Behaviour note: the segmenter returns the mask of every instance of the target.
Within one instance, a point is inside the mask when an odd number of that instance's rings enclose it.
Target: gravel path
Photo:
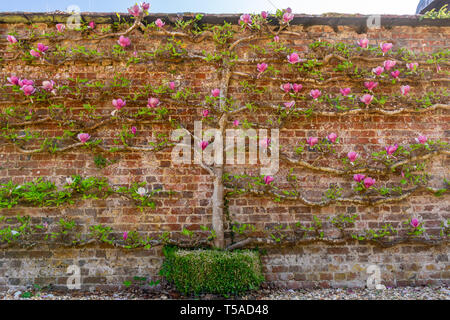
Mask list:
[[[364,289],[333,289],[303,290],[296,291],[292,290],[283,291],[279,291],[271,293],[261,299],[278,300],[450,300],[450,289],[447,287],[439,287],[435,288],[427,287],[402,287],[400,288],[388,288],[384,290]]]
[[[241,297],[236,297],[233,299],[252,300],[450,300],[450,287],[402,287],[400,288],[388,288],[384,290],[354,289],[327,289],[295,290],[260,290]],[[31,294],[26,291],[20,291],[0,292],[0,300],[14,300],[18,299],[45,300],[130,300],[157,299],[165,300],[170,299],[191,299],[194,297],[184,297],[173,291],[156,292],[139,289],[128,289],[118,293],[98,292],[75,292],[71,293],[53,292],[36,292]],[[200,299],[208,300],[213,299],[224,299],[224,297],[206,294],[200,296]]]

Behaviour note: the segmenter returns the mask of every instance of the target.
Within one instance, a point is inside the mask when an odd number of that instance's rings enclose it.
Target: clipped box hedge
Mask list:
[[[238,294],[250,290],[258,289],[260,285],[264,280],[262,273],[260,258],[258,252],[247,250],[226,251],[214,250],[184,250],[166,247],[164,250],[165,259],[160,274],[166,278],[168,282],[173,283],[178,291],[184,294],[197,294],[202,293],[225,294]]]

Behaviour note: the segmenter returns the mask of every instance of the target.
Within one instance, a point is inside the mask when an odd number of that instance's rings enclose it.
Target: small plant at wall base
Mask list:
[[[164,247],[164,251],[165,260],[160,271],[160,275],[165,277],[167,281],[174,284],[178,291],[186,295],[191,294],[210,293],[226,295],[232,294],[237,295],[249,290],[256,290],[264,280],[259,255],[256,251],[241,251],[237,250],[232,252],[228,251],[212,250],[182,250],[172,247]]]
[[[124,286],[128,288],[129,287],[133,285],[140,287],[149,286],[151,287],[156,286],[160,283],[160,280],[148,280],[147,277],[142,277],[136,276],[131,280],[125,280],[123,283]]]

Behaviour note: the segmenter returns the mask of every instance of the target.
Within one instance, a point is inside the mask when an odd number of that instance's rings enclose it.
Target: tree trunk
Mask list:
[[[224,203],[224,187],[222,178],[223,174],[223,165],[217,166],[215,168],[214,186],[212,202],[212,225],[214,232],[215,230],[216,237],[214,240],[214,246],[223,249],[225,248],[224,231],[223,217]]]
[[[212,226],[216,236],[214,243],[215,247],[223,249],[225,248],[224,230],[224,186],[223,181],[224,165],[225,153],[223,147],[222,149],[222,163],[216,163],[214,167],[214,186],[212,202]],[[222,138],[222,147],[224,143],[225,130],[227,125],[228,115],[226,111],[226,105],[225,100],[228,95],[228,88],[231,75],[231,68],[229,64],[226,64],[222,72],[222,78],[220,88],[221,89],[220,96],[220,111],[222,114],[219,120],[219,128]]]

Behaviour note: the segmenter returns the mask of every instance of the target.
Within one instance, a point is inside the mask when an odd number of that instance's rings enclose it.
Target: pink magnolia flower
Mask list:
[[[364,86],[369,90],[371,91],[378,86],[378,82],[368,81],[369,82],[364,82]]]
[[[202,113],[203,117],[207,117],[209,114],[209,110],[206,109],[205,111],[204,109]]]
[[[129,14],[133,15],[134,17],[138,17],[140,15],[141,11],[138,5],[136,3],[133,7],[129,8],[128,9]]]
[[[364,180],[363,179],[365,178],[365,175],[361,174],[356,174],[353,176],[353,180],[356,182],[360,182]]]
[[[347,154],[348,158],[350,161],[350,162],[354,162],[358,156],[359,155],[355,152],[354,151],[350,152]]]
[[[402,95],[406,96],[409,92],[410,90],[410,86],[408,85],[405,85],[401,86],[400,90],[402,94]]]
[[[31,55],[37,58],[41,57],[40,56],[40,55],[39,51],[35,51],[34,49],[31,49],[30,52]]]
[[[33,80],[23,79],[24,80],[19,80],[19,85],[22,87],[26,85],[30,85],[32,86],[34,85],[34,81]]]
[[[294,106],[295,105],[295,101],[289,101],[291,102],[286,102],[285,101],[284,106],[288,109]]]
[[[385,61],[384,62],[384,67],[386,71],[390,70],[392,68],[396,65],[396,61],[391,60],[387,60]]]
[[[9,41],[12,45],[13,44],[18,42],[16,38],[14,37],[16,36],[8,35],[7,37],[8,43]]]
[[[268,185],[275,180],[274,179],[272,176],[265,176],[264,179],[263,178],[265,184]]]
[[[119,98],[120,99],[113,99],[112,102],[113,106],[118,110],[119,110],[124,106],[126,105],[126,101],[123,100]]]
[[[216,88],[212,90],[211,89],[211,93],[213,97],[219,97],[220,93],[220,89]]]
[[[327,137],[329,141],[331,141],[332,143],[336,143],[335,142],[337,138],[337,134],[335,133],[330,133]]]
[[[286,83],[281,85],[281,89],[287,93],[291,90],[292,86],[290,83]]]
[[[386,146],[385,149],[388,155],[392,155],[398,148],[398,144],[396,144],[392,146]]]
[[[268,67],[269,66],[265,63],[260,63],[262,64],[257,64],[257,69],[259,73],[263,73]]]
[[[65,25],[63,24],[56,24],[56,29],[57,27],[58,32],[63,32],[65,29]]]
[[[26,96],[32,95],[36,90],[32,85],[24,85],[21,89],[25,95]]]
[[[126,230],[123,234],[123,240],[126,241],[128,237],[128,233]]]
[[[91,29],[95,29],[96,25],[94,21],[90,21],[88,24],[88,27]]]
[[[176,83],[172,81],[170,82],[169,83],[169,88],[172,90],[174,90],[176,86],[175,84]]]
[[[296,84],[296,83],[292,85],[293,91],[297,93],[298,92],[301,90],[302,90],[303,87],[302,84]]]
[[[412,70],[416,70],[418,67],[418,63],[407,63],[406,65],[407,69]]]
[[[358,45],[362,48],[367,48],[369,43],[369,40],[366,38],[362,39],[361,38],[358,42]]]
[[[384,44],[380,44],[380,47],[383,53],[383,55],[390,50],[393,46],[393,44],[391,43],[382,43]]]
[[[250,14],[244,14],[240,16],[239,23],[241,24],[245,24],[250,25],[252,23],[252,19]]]
[[[137,129],[134,125],[131,129],[132,134],[135,135],[137,131]]]
[[[410,224],[413,228],[417,228],[419,225],[420,224],[418,219],[417,218],[413,218],[413,220],[412,218]]]
[[[267,19],[268,15],[269,14],[265,11],[262,11],[261,14],[262,19],[265,19],[263,20]]]
[[[15,76],[10,76],[12,77],[8,77],[7,80],[9,82],[13,85],[19,85],[20,78],[19,80],[19,78]]]
[[[294,53],[291,54],[287,56],[288,61],[290,64],[294,64],[299,62],[302,60],[300,59],[298,54],[294,52]]]
[[[44,45],[46,44],[38,43],[37,47],[40,52],[46,52],[48,50],[48,46]]]
[[[374,183],[375,185],[376,180],[369,177],[368,177],[364,179],[363,182],[366,189],[370,188]]]
[[[200,143],[199,141],[199,145],[203,151],[204,150],[205,150],[208,145],[209,145],[208,141],[201,141]]]
[[[237,127],[237,125],[238,127],[240,123],[239,120],[234,120],[233,122],[233,126]]]
[[[400,71],[396,70],[391,72],[391,76],[395,78],[396,80],[400,74]]]
[[[91,136],[87,133],[81,133],[77,135],[78,139],[83,143],[85,143],[89,140]]]
[[[283,18],[282,18],[284,23],[288,23],[293,20],[294,16],[295,15],[290,12],[286,12],[283,14]]]
[[[162,28],[165,24],[165,22],[164,22],[160,19],[158,18],[155,22],[156,26],[160,28]]]
[[[348,96],[346,95],[350,94],[351,90],[350,88],[344,88],[342,89],[341,87],[340,92],[343,96]]]
[[[141,6],[144,11],[148,11],[150,7],[150,4],[148,3],[143,2]]]
[[[126,47],[130,45],[131,43],[130,39],[126,37],[122,36],[121,35],[118,41],[118,44],[123,47],[125,48]]]
[[[270,146],[271,140],[270,138],[265,138],[267,139],[261,139],[259,144],[261,148],[268,148]]]
[[[43,81],[42,83],[43,89],[49,92],[53,90],[55,84],[56,83],[52,80],[48,81]]]
[[[360,99],[360,101],[366,104],[367,105],[368,105],[372,102],[373,98],[373,96],[369,94],[367,94],[363,95]]]
[[[311,146],[309,147],[312,147],[318,143],[318,138],[316,137],[311,137],[307,139],[307,143]]]
[[[377,76],[380,76],[384,71],[384,67],[379,66],[373,69],[372,68],[372,72]]]
[[[150,97],[152,98],[148,98],[148,102],[147,106],[152,108],[157,107],[160,103],[160,102],[158,98]]]
[[[313,99],[317,99],[321,94],[321,91],[319,89],[315,89],[310,91],[310,95]]]
[[[391,72],[391,76],[397,79],[400,73],[400,71],[398,70]]]
[[[274,36],[273,40],[275,41],[273,42],[279,42],[280,39],[279,36]]]
[[[420,137],[415,138],[416,142],[420,143],[421,144],[425,144],[427,141],[428,140],[426,136],[422,135],[418,136]]]

